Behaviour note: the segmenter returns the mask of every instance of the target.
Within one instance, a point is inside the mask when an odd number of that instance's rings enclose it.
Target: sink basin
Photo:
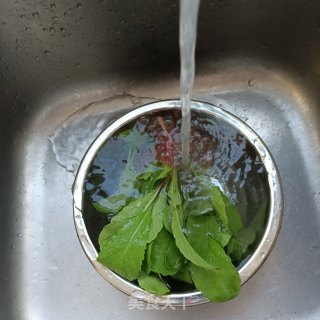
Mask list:
[[[281,231],[274,249],[262,268],[243,286],[239,297],[223,304],[208,304],[181,310],[167,306],[160,312],[153,307],[132,300],[104,281],[89,263],[77,239],[72,216],[72,187],[75,171],[83,154],[97,134],[111,121],[131,109],[150,101],[177,98],[179,90],[178,1],[112,1],[106,0],[78,1],[63,0],[21,1],[0,1],[0,53],[1,193],[0,246],[2,257],[0,283],[0,319],[88,319],[148,319],[210,319],[214,316],[218,319],[320,319],[320,94],[320,29],[319,25],[320,3],[316,1],[255,0],[239,1],[201,1],[197,48],[197,68],[193,98],[217,105],[241,118],[259,134],[269,148],[278,166],[283,183],[285,207]]]

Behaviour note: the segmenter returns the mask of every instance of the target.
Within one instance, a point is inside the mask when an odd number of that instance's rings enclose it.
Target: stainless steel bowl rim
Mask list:
[[[74,221],[78,237],[85,253],[94,267],[100,274],[105,279],[115,287],[132,297],[150,303],[162,305],[181,306],[190,306],[204,303],[209,301],[198,291],[160,296],[146,292],[139,287],[124,279],[101,264],[96,259],[98,254],[87,232],[82,213],[82,206],[84,182],[89,168],[97,153],[103,144],[121,127],[131,121],[147,113],[175,108],[181,108],[180,100],[165,100],[148,104],[138,108],[126,114],[111,124],[100,134],[87,151],[79,167],[75,180],[73,189],[74,205]],[[280,230],[283,210],[283,191],[280,176],[274,160],[270,152],[259,136],[244,122],[225,110],[208,103],[197,101],[193,101],[191,106],[192,110],[203,112],[228,123],[242,133],[253,146],[261,158],[267,172],[270,195],[269,214],[265,231],[259,245],[248,261],[238,270],[241,278],[241,284],[243,284],[251,278],[264,262],[271,251],[274,245]]]

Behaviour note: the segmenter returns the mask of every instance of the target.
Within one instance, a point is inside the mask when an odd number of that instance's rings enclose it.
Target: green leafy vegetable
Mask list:
[[[148,291],[148,292],[153,293],[159,295],[164,295],[170,292],[169,288],[166,285],[159,277],[154,274],[147,275],[142,270],[137,280],[141,288]]]
[[[233,265],[230,258],[226,254],[221,244],[214,240],[215,235],[212,231],[212,226],[214,226],[215,217],[212,215],[205,215],[201,216],[190,216],[188,220],[188,226],[189,234],[188,239],[193,248],[198,252],[200,256],[214,266],[215,266],[215,270],[208,270],[191,263],[191,276],[196,286],[208,299],[219,302],[229,300],[238,294],[240,289],[240,278],[236,269]]]
[[[144,273],[149,274],[151,270],[151,252],[153,244],[153,242],[151,242],[147,244],[147,248],[145,252],[145,256],[142,264],[142,268],[141,269]]]
[[[231,203],[231,201],[223,194],[222,193],[222,197],[225,204],[226,215],[228,220],[228,227],[232,235],[234,235],[238,233],[243,227],[240,216],[235,205]]]
[[[212,301],[226,301],[239,294],[240,280],[237,270],[232,263],[241,259],[255,239],[256,233],[248,227],[244,229],[239,215],[236,208],[218,187],[211,185],[206,178],[199,177],[200,184],[197,189],[188,191],[187,196],[183,199],[176,169],[165,164],[161,166],[153,165],[140,175],[125,173],[123,179],[131,178],[130,185],[124,188],[125,192],[110,196],[95,203],[96,209],[102,212],[114,214],[109,224],[104,227],[99,236],[100,251],[97,260],[118,274],[131,281],[136,280],[141,288],[154,294],[163,295],[170,292],[167,279],[172,278],[193,285]],[[125,188],[134,188],[137,199],[132,198],[133,191]],[[260,221],[256,221],[256,225],[260,225]]]
[[[216,266],[216,270],[208,270],[192,264],[190,268],[191,272],[191,276],[197,289],[201,291],[209,300],[218,302],[227,301],[238,295],[240,290],[240,278],[236,268],[233,265],[230,258],[226,254],[221,246],[214,239],[208,239],[207,251],[202,253],[204,258]]]
[[[192,247],[185,237],[183,233],[181,221],[182,220],[181,213],[181,198],[179,189],[178,184],[176,171],[177,170],[173,169],[173,176],[171,184],[169,190],[168,194],[169,198],[169,203],[171,204],[173,212],[172,213],[172,229],[175,240],[177,246],[185,257],[196,265],[206,268],[210,269],[214,269],[214,267],[203,259]]]
[[[228,219],[225,206],[225,203],[223,199],[222,194],[220,190],[217,186],[212,186],[211,190],[212,192],[212,197],[213,207],[215,208],[216,212],[220,218],[225,227],[228,227]]]
[[[148,195],[144,198],[135,201],[136,207],[130,212],[124,209],[117,215],[109,225],[105,226],[104,235],[110,227],[112,235],[109,235],[107,240],[104,238],[99,237],[100,251],[97,260],[111,269],[117,272],[129,280],[133,280],[136,279],[140,271],[147,243],[151,242],[157,236],[157,230],[161,231],[162,225],[162,220],[159,226],[155,226],[152,220],[153,210],[153,204],[159,192],[159,188],[157,190]]]
[[[175,274],[184,267],[184,257],[176,246],[174,237],[164,228],[163,228],[153,242],[151,255],[150,259],[151,263],[151,270],[164,276],[171,275]]]
[[[233,261],[240,261],[250,245],[254,242],[256,237],[256,233],[251,227],[247,227],[239,232],[236,236],[231,239],[227,246],[227,254],[231,257]]]
[[[199,216],[189,216],[187,222],[188,235],[188,239],[192,238],[194,234],[197,235],[193,238],[193,242],[198,241],[200,247],[202,242],[205,243],[207,238],[211,238],[220,243],[223,247],[227,245],[231,237],[231,235],[227,229],[218,221],[213,214],[207,214]]]

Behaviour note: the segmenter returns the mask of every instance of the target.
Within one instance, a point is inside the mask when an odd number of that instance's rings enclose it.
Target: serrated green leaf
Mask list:
[[[137,280],[138,280],[139,286],[143,289],[151,293],[159,295],[164,295],[170,292],[169,288],[166,285],[159,277],[153,274],[146,275],[142,270]]]
[[[178,180],[177,172],[175,168],[172,171],[172,178],[171,182],[169,186],[168,195],[170,199],[170,202],[171,206],[176,207],[178,207],[182,205],[182,202],[180,190]]]
[[[153,242],[152,250],[150,259],[151,261],[151,270],[164,276],[172,275],[178,272],[184,265],[184,257],[176,246],[175,241],[171,233],[170,233],[164,228],[163,228]]]
[[[142,174],[138,176],[136,182],[135,181],[135,186],[139,189],[140,193],[145,194],[155,189],[160,181],[164,179],[168,176],[171,171],[171,168],[167,165],[166,164],[162,167],[160,167],[152,165]]]
[[[132,202],[126,206],[116,215],[112,218],[110,223],[105,226],[100,233],[98,241],[100,246],[100,251],[108,245],[108,239],[114,235],[122,226],[132,218],[140,213],[152,203],[152,200],[155,196],[155,192],[154,192],[147,195],[143,198],[138,199]]]
[[[166,190],[162,189],[155,200],[152,211],[152,218],[150,227],[149,238],[149,242],[150,242],[155,239],[158,234],[162,228],[163,226],[163,215],[168,209],[167,199],[167,195]]]
[[[117,215],[112,219],[110,224],[105,227],[103,233],[105,237],[99,237],[100,251],[97,260],[112,270],[118,273],[129,280],[133,280],[137,278],[139,274],[146,249],[147,243],[153,240],[157,235],[154,227],[150,237],[151,223],[153,212],[153,203],[159,193],[159,189],[144,197],[135,201],[135,207],[132,203],[126,207]],[[128,207],[132,208],[129,211]],[[162,229],[158,227],[159,231]]]

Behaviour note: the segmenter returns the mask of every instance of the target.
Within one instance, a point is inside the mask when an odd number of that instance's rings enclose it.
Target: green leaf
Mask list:
[[[222,197],[225,204],[225,208],[228,221],[228,227],[232,235],[234,235],[238,233],[243,227],[242,221],[238,211],[236,207],[228,198],[228,197],[223,194],[222,193]]]
[[[256,238],[256,233],[251,227],[247,227],[239,232],[236,236],[232,238],[228,244],[226,249],[227,253],[231,258],[234,261],[240,261],[247,251],[249,246],[254,243],[254,242]]]
[[[153,274],[148,275],[141,271],[137,280],[140,287],[145,290],[151,293],[159,295],[164,295],[170,292],[169,288],[166,285],[159,277]]]
[[[168,232],[172,233],[172,207],[170,206],[168,206],[166,211],[163,214],[163,223],[167,231],[170,231]]]
[[[167,165],[166,164],[162,167],[160,167],[152,165],[142,174],[137,177],[137,182],[136,180],[135,186],[139,189],[140,193],[144,194],[149,192],[155,189],[160,181],[167,177],[171,171],[171,168]]]
[[[169,198],[169,203],[172,207],[172,229],[176,244],[179,249],[184,256],[186,258],[195,264],[202,267],[210,269],[214,269],[214,267],[207,262],[202,258],[199,255],[192,247],[187,240],[184,235],[182,229],[181,220],[181,213],[180,215],[181,207],[181,197],[178,183],[177,178],[176,170],[174,168],[173,173],[173,177],[170,185],[168,194]]]
[[[220,302],[229,300],[238,295],[240,290],[240,278],[236,268],[232,265],[230,258],[225,253],[222,247],[214,239],[209,238],[208,241],[207,251],[202,253],[203,257],[212,264],[216,266],[216,270],[208,270],[192,264],[190,268],[192,278],[197,289],[201,291],[205,297],[206,297],[211,301]]]
[[[192,278],[197,289],[201,291],[209,300],[219,302],[229,300],[238,294],[240,289],[240,278],[236,269],[233,265],[230,258],[226,254],[220,243],[213,239],[213,235],[211,228],[216,228],[214,216],[206,215],[200,216],[190,216],[188,219],[188,239],[193,248],[196,250],[203,259],[215,267],[215,270],[209,270],[198,266],[192,263],[190,269]]]
[[[151,270],[164,276],[172,275],[178,272],[184,265],[184,257],[176,246],[175,241],[171,233],[170,233],[164,228],[163,228],[153,242],[151,256],[150,258],[151,262]]]
[[[105,213],[116,213],[120,210],[126,205],[128,201],[132,200],[133,199],[129,197],[126,195],[122,194],[118,194],[116,195],[112,195],[108,197],[102,199],[94,203],[93,204],[96,209],[100,212]]]
[[[137,278],[139,274],[146,249],[147,243],[153,240],[156,235],[156,227],[151,227],[151,223],[153,212],[153,203],[158,194],[160,189],[158,189],[142,199],[139,199],[125,207],[122,211],[111,220],[111,223],[104,228],[103,232],[104,238],[101,234],[99,238],[100,250],[97,260],[112,270],[118,273],[129,280],[133,280]],[[159,231],[162,229],[158,227]]]
[[[211,190],[212,192],[212,200],[213,206],[216,211],[217,214],[221,220],[225,227],[228,227],[228,220],[226,212],[224,200],[222,196],[222,192],[220,190],[217,186],[212,186]]]
[[[142,265],[142,271],[146,273],[147,274],[149,274],[151,270],[151,254],[153,242],[151,242],[147,244],[147,248],[145,252],[145,256]]]
[[[178,180],[177,172],[175,168],[172,171],[172,180],[169,186],[168,195],[170,199],[170,203],[173,207],[177,207],[182,205],[182,201],[180,191]]]
[[[179,280],[179,281],[187,283],[193,285],[193,281],[190,272],[190,265],[188,264],[183,270],[178,272],[172,276],[175,279]]]
[[[163,226],[163,213],[167,211],[168,209],[167,199],[167,195],[166,190],[162,189],[156,199],[153,206],[152,213],[152,218],[150,227],[149,238],[149,242],[150,242],[155,239],[158,234],[162,228]]]
[[[199,192],[197,192],[193,195],[190,196],[185,203],[184,210],[187,214],[188,215],[200,215],[213,211],[211,195],[211,190],[209,189],[204,189]]]
[[[206,243],[209,237],[220,243],[223,247],[227,245],[231,237],[231,235],[228,230],[223,226],[222,226],[221,222],[217,220],[215,216],[211,214],[206,214],[199,216],[189,216],[187,221],[188,237],[189,242],[192,243],[193,248],[196,250],[199,248]]]

